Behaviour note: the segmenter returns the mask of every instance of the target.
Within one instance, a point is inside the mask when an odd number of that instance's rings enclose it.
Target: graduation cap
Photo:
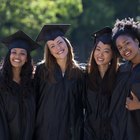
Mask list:
[[[10,51],[12,48],[22,48],[30,52],[31,51],[39,47],[39,44],[38,44],[34,41],[27,35],[22,31],[20,30],[15,33],[7,37],[0,41],[7,46]]]
[[[97,31],[92,34],[92,37],[94,37],[94,43],[98,42],[99,41],[103,42],[105,44],[110,44],[112,41],[112,29],[111,28],[107,26],[108,27],[104,27],[103,29]]]
[[[36,39],[37,42],[45,41],[45,42],[49,40],[53,40],[57,37],[60,36],[64,36],[70,25],[71,24],[46,24],[48,25],[44,25]]]

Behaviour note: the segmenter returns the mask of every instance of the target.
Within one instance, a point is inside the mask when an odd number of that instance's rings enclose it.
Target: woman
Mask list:
[[[140,126],[140,110],[134,110],[133,108],[131,112],[131,107],[128,105],[130,100],[134,100],[135,102],[135,98],[136,96],[139,100],[140,98],[140,32],[139,34],[140,28],[140,24],[139,22],[135,22],[133,19],[129,18],[130,19],[117,20],[114,26],[113,31],[113,41],[121,56],[123,58],[127,61],[119,68],[117,81],[115,90],[114,90],[111,101],[110,110],[111,123],[112,127],[113,135],[113,140],[136,140],[140,139],[140,132],[139,134]]]
[[[88,61],[87,74],[87,110],[87,114],[85,124],[85,140],[110,140],[110,121],[108,115],[109,108],[111,95],[114,88],[115,78],[116,80],[117,61],[117,57],[115,49],[112,43],[111,34],[112,36],[112,29],[108,27],[106,27],[98,31],[93,34],[94,38],[94,47],[91,53],[89,63]]]
[[[0,107],[4,121],[3,123],[3,127],[5,130],[6,137],[9,137],[10,140],[31,140],[32,138],[34,126],[35,114],[35,101],[32,83],[32,74],[33,68],[31,60],[30,52],[40,46],[36,43],[22,31],[17,31],[17,32],[13,34],[2,40],[2,44],[3,43],[7,46],[9,50],[3,62],[2,69],[1,67],[0,88]]]
[[[35,75],[35,79],[37,95],[37,116],[36,121],[35,138],[33,139],[40,140],[71,140],[76,139],[76,140],[80,139],[82,128],[82,115],[83,111],[82,102],[82,94],[84,85],[83,84],[83,78],[84,78],[82,70],[78,66],[74,59],[74,56],[71,45],[64,35],[70,25],[63,25],[57,24],[55,25],[44,25],[40,33],[37,38],[37,41],[41,42],[41,41],[45,42],[45,47],[44,60],[42,64],[38,65],[36,71]]]

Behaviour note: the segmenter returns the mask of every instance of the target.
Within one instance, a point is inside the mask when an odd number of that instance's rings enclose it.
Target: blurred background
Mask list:
[[[91,34],[96,31],[105,26],[113,27],[114,22],[119,19],[130,17],[136,19],[140,21],[140,0],[83,0],[0,0],[0,39],[1,39],[15,32],[19,29],[24,31],[26,33],[33,39],[35,40],[43,25],[53,23],[70,23],[71,27],[66,35],[69,40],[70,40],[75,52],[75,58],[78,62],[82,63],[86,63],[89,57],[90,52],[92,48],[93,40],[91,37]],[[40,48],[33,52],[32,51],[32,56],[35,62],[35,63],[41,61],[43,57],[44,46],[40,47]],[[5,55],[8,49],[1,44],[0,45],[0,60],[2,60]]]

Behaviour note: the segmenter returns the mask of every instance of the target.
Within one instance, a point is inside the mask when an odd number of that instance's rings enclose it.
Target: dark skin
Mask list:
[[[140,109],[140,102],[136,95],[132,92],[131,91],[132,98],[128,97],[127,96],[126,103],[126,108],[131,111],[134,110]]]
[[[127,60],[131,61],[133,63],[133,67],[134,67],[138,64],[140,63],[140,54],[139,43],[137,39],[135,39],[135,40],[130,37],[131,36],[124,35],[120,35],[116,40],[116,42],[117,48],[120,53],[121,56]],[[140,109],[140,102],[138,98],[135,94],[136,93],[131,92],[131,94],[132,98],[128,97],[127,96],[126,103],[126,108],[131,111],[134,110]]]

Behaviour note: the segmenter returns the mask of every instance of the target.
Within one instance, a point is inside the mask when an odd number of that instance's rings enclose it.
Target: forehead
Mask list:
[[[121,35],[117,37],[116,42],[117,43],[121,43],[119,42],[124,43],[125,43],[125,41],[129,40],[133,40],[131,39],[133,38],[128,35]]]
[[[25,49],[21,48],[12,48],[11,51],[16,51],[27,52]]]
[[[100,41],[98,42],[96,47],[104,48],[111,49],[111,45],[109,44],[104,44],[104,43]]]
[[[47,41],[47,44],[54,43],[59,41],[64,40],[61,36],[56,37],[54,40],[51,40]]]

